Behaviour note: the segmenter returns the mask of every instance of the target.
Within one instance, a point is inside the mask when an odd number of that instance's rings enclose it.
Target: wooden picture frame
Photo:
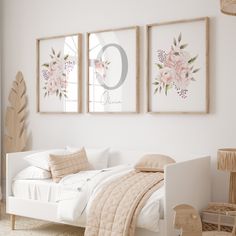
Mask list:
[[[136,26],[121,28],[89,32],[87,34],[87,112],[93,114],[103,114],[107,113],[111,114],[114,113],[119,114],[134,113],[134,114],[139,112],[139,27]],[[105,75],[105,80],[101,82],[105,73],[112,75],[112,70],[107,72],[106,71],[102,73],[97,65],[102,63],[103,67],[110,64],[114,67],[117,58],[121,57],[121,64],[119,65],[121,70],[109,77]],[[122,54],[123,55],[128,52],[124,51],[128,48],[132,51],[127,56],[127,65],[124,65],[130,68],[127,73],[122,85],[119,85],[124,71]],[[109,85],[106,84],[107,79],[110,84],[113,79],[113,84]],[[118,93],[123,93],[128,96],[123,95],[119,97]],[[96,48],[96,53],[90,50]],[[95,100],[97,96],[101,100]],[[95,92],[95,85],[98,88]],[[118,53],[115,58],[114,53]],[[103,58],[108,58],[107,61]],[[92,84],[90,80],[93,80]],[[116,76],[119,74],[120,77]],[[103,95],[106,94],[106,97]]]
[[[204,17],[200,18],[190,19],[151,24],[146,25],[147,52],[146,56],[147,62],[147,112],[155,114],[204,114],[209,113],[209,17]],[[176,65],[174,60],[169,60],[177,48],[180,50],[175,54],[180,58],[181,63],[189,63],[186,67],[186,71],[192,70],[188,73],[182,75],[188,76],[185,84],[177,84],[182,81],[176,78],[182,78],[179,71],[172,69]],[[187,101],[191,83],[198,82],[197,89],[191,88],[191,98]],[[191,38],[193,43],[198,39],[198,45],[191,45]],[[154,53],[157,53],[156,57],[153,61]],[[197,62],[197,68],[192,62]],[[172,94],[167,98],[167,93]],[[154,93],[156,93],[156,99],[154,99]],[[198,74],[195,79],[193,75]],[[181,96],[185,102],[181,101]],[[193,35],[193,26],[195,30]],[[155,71],[154,66],[156,66],[156,73]],[[169,48],[165,46],[169,44]],[[191,67],[187,66],[191,63]],[[171,39],[170,35],[174,36]],[[186,58],[181,58],[181,55]],[[186,48],[191,51],[188,52]],[[195,51],[199,49],[197,53]],[[189,73],[192,77],[190,78]]]
[[[82,62],[81,64],[82,56],[82,34],[79,33],[73,34],[40,38],[36,40],[37,60],[37,113],[55,113],[70,114],[82,112]]]

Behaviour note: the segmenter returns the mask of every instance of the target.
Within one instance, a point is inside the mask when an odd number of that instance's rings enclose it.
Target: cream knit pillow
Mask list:
[[[61,179],[62,178],[67,175],[76,173],[83,170],[87,170],[91,169],[91,166],[88,161],[84,148],[83,148],[79,151],[71,154],[63,155],[57,155],[51,154],[49,158],[49,163],[52,175],[53,181],[58,183]]]
[[[175,160],[170,157],[164,155],[158,154],[148,154],[144,156],[140,159],[140,161],[135,165],[135,169],[140,171],[149,172],[156,172],[161,171],[159,172],[164,172],[164,166],[168,164],[175,163]]]

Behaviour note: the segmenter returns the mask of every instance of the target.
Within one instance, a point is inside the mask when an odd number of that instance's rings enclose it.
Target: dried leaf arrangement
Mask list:
[[[11,105],[7,107],[6,114],[5,123],[6,133],[4,137],[5,145],[5,151],[6,153],[23,151],[25,149],[27,140],[26,127],[25,128],[26,110],[27,101],[26,94],[26,85],[23,76],[22,72],[18,72],[16,76],[16,80],[13,83],[8,99]]]

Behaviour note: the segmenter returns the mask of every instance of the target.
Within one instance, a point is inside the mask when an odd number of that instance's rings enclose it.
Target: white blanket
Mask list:
[[[102,170],[84,171],[78,173],[73,175],[66,176],[60,181],[60,185],[64,185],[63,186],[64,191],[60,195],[58,211],[58,218],[63,221],[78,224],[83,226],[86,221],[86,214],[87,216],[92,202],[98,192],[102,190],[104,185],[109,181],[111,181],[133,170],[130,166],[118,166],[116,167],[110,168]],[[152,231],[157,232],[159,231],[159,223],[161,207],[161,201],[164,193],[162,188],[157,191],[151,196],[142,210],[138,218],[137,222],[137,226],[141,228],[145,228]]]

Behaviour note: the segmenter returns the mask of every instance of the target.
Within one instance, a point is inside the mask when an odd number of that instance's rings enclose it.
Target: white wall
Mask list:
[[[209,154],[213,157],[213,173],[214,181],[213,188],[214,200],[220,201],[227,199],[228,183],[227,173],[216,171],[216,152],[219,147],[236,147],[236,94],[235,90],[236,86],[235,70],[236,66],[236,17],[222,15],[219,9],[220,5],[219,0],[121,0],[85,0],[3,0],[4,5],[3,58],[3,86],[2,91],[4,100],[3,109],[7,104],[7,97],[12,81],[18,70],[22,70],[28,87],[29,109],[29,129],[32,133],[32,144],[34,149],[56,147],[62,147],[68,144],[79,144],[93,146],[109,146],[132,149],[154,150],[168,154],[179,159],[187,159],[194,155]],[[103,29],[130,26],[141,25],[141,58],[140,62],[141,92],[141,115],[91,115],[87,114],[73,115],[41,115],[36,113],[36,46],[35,39],[39,37],[58,35],[70,33],[93,31]],[[144,29],[144,24],[187,18],[210,16],[210,69],[211,113],[207,115],[150,115],[144,113],[146,107]],[[83,82],[86,77],[85,71],[86,66],[84,61],[83,66]]]
[[[1,117],[2,103],[2,91],[1,93],[2,87],[2,81],[1,83],[2,79],[2,11],[3,13],[2,8],[2,0],[0,0],[0,130],[2,130],[2,121]],[[0,138],[0,200],[2,197],[1,180],[1,165],[2,155],[1,150],[2,152],[1,148],[2,146],[1,135]]]

